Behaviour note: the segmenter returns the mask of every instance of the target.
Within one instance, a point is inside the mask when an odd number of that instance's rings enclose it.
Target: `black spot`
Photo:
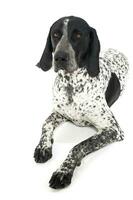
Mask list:
[[[88,72],[86,70],[84,73],[85,77],[86,76]]]
[[[54,143],[54,139],[52,137],[51,141],[52,145]]]
[[[72,94],[73,90],[73,86],[69,84],[68,84],[66,88],[66,90],[68,94]]]
[[[98,96],[94,99],[99,100],[100,98],[100,96]]]
[[[62,77],[62,74],[59,73],[59,77],[63,78]]]
[[[70,77],[66,75],[64,77],[68,82],[70,79]]]

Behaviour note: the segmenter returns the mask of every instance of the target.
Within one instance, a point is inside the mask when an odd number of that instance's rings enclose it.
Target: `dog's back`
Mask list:
[[[110,67],[111,72],[116,74],[117,78],[119,79],[120,85],[120,91],[122,91],[124,89],[126,77],[128,70],[129,66],[126,56],[122,53],[116,50],[112,49],[108,49],[107,51],[101,53],[102,55],[102,59],[104,59],[109,67]]]
[[[111,77],[106,91],[106,99],[109,106],[111,106],[118,98],[121,94],[124,88],[125,84],[126,77],[128,70],[129,65],[126,57],[120,52],[116,50],[112,49],[108,49],[107,51],[101,53],[100,59],[108,68],[111,73]],[[103,71],[103,68],[102,69]]]

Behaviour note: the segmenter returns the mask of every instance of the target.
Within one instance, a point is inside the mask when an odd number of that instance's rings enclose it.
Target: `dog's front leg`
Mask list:
[[[67,121],[67,119],[60,114],[56,112],[53,112],[45,121],[42,127],[42,133],[40,141],[35,150],[34,155],[35,161],[38,163],[43,163],[50,159],[52,156],[52,149],[53,137],[53,133],[54,129],[58,126],[63,122]]]
[[[66,159],[62,164],[58,170],[54,172],[51,179],[50,180],[50,187],[57,189],[58,188],[63,188],[70,184],[71,183],[71,179],[73,175],[73,173],[76,167],[80,165],[82,158],[91,153],[113,142],[122,140],[123,139],[123,135],[121,130],[111,111],[107,111],[106,115],[100,117],[104,119],[98,120],[96,126],[98,130],[98,133],[73,147],[71,151],[69,153]],[[103,122],[102,124],[102,120],[104,120]]]

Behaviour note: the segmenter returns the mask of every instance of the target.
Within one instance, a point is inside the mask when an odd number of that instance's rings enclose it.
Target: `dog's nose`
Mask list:
[[[66,64],[68,60],[68,53],[61,51],[60,51],[56,53],[54,59],[57,64]]]

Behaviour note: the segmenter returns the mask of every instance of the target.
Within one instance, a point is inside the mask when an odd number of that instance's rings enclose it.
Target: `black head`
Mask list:
[[[82,67],[86,68],[90,76],[94,77],[94,76],[98,75],[99,71],[99,59],[100,45],[98,37],[95,29],[89,26],[83,19],[76,17],[71,16],[69,17],[65,17],[60,19],[54,23],[50,29],[45,48],[40,61],[37,65],[39,67],[45,71],[49,70],[52,66],[52,62],[53,64],[56,72],[61,69],[65,70],[68,72],[72,72],[77,69]]]

